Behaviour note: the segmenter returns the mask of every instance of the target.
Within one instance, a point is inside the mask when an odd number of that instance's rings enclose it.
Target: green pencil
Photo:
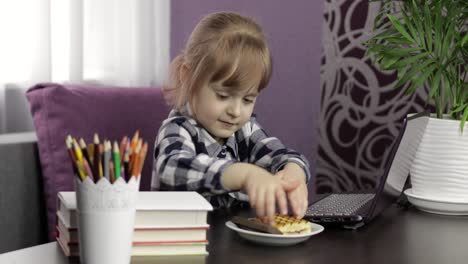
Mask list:
[[[114,158],[115,176],[115,180],[116,180],[121,176],[120,173],[121,175],[120,169],[121,171],[120,164],[120,152],[119,147],[117,141],[114,141]]]

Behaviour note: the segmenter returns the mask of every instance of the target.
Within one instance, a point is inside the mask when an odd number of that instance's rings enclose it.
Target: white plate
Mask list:
[[[244,229],[240,228],[235,224],[231,220],[225,223],[227,227],[235,231],[242,237],[250,241],[257,243],[266,245],[279,246],[284,246],[293,245],[304,241],[308,239],[312,236],[320,233],[324,230],[323,226],[313,223],[309,222],[311,226],[311,233],[289,235],[273,234],[258,232]]]
[[[409,202],[411,203],[419,209],[426,212],[445,215],[468,215],[468,201],[452,201],[442,200],[434,198],[429,197],[425,197],[413,194],[411,189],[408,189],[403,192],[408,198]]]

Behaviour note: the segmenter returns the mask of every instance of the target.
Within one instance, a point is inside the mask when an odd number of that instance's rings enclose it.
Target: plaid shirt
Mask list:
[[[224,207],[231,207],[242,201],[248,201],[248,196],[242,192],[234,192],[224,187],[221,183],[220,178],[224,170],[230,165],[236,162],[242,162],[254,164],[263,168],[274,174],[289,162],[296,163],[304,169],[308,181],[310,177],[307,160],[301,154],[286,148],[276,137],[269,137],[257,122],[254,116],[239,130],[229,137],[224,145],[219,144],[212,136],[191,117],[190,112],[186,114],[180,113],[173,110],[161,126],[155,143],[152,185],[152,190],[197,191],[208,199],[215,208]]]

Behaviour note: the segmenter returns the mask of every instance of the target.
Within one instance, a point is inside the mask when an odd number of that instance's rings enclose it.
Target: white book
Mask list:
[[[210,203],[202,196],[196,192],[173,192],[159,191],[157,192],[139,192],[136,207],[135,228],[174,227],[198,227],[207,225],[207,212],[214,210]],[[64,225],[68,228],[77,228],[76,199],[75,192],[58,192],[57,213],[61,215]]]

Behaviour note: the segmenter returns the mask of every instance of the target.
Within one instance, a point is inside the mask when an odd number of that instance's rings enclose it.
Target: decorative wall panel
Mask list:
[[[321,106],[319,122],[319,150],[317,164],[317,192],[322,193],[369,189],[374,188],[384,169],[386,159],[389,154],[391,145],[398,134],[403,119],[407,113],[423,111],[424,107],[424,100],[427,89],[420,89],[414,94],[410,96],[403,96],[404,89],[393,89],[397,73],[380,71],[365,54],[364,41],[370,38],[370,33],[373,27],[373,20],[380,8],[380,3],[370,3],[366,0],[329,0],[324,2],[324,19],[322,37],[321,90]]]

